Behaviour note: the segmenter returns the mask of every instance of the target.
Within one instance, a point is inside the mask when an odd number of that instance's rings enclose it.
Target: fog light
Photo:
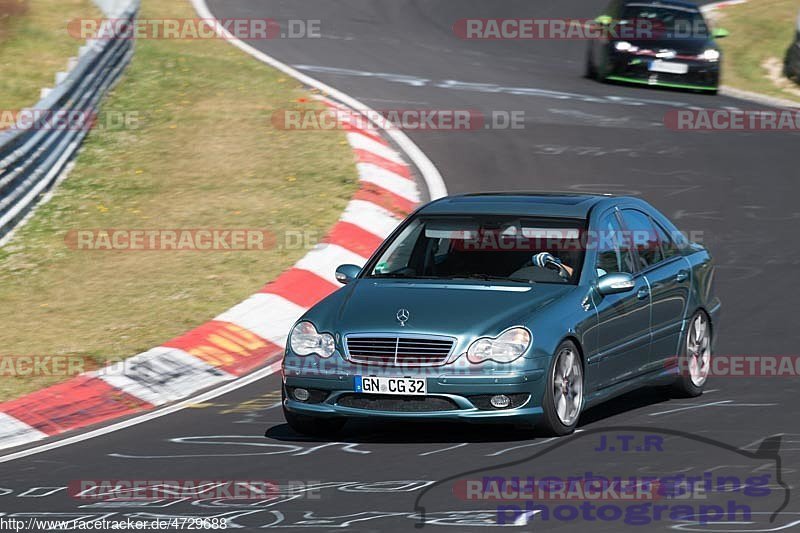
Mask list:
[[[509,407],[510,403],[510,398],[505,395],[494,395],[490,400],[490,404],[494,407],[500,409]]]
[[[309,399],[310,395],[308,390],[303,388],[294,388],[293,394],[296,400],[303,402],[307,401]]]

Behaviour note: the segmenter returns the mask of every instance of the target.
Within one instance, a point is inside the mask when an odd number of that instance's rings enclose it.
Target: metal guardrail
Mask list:
[[[10,232],[30,211],[43,194],[51,187],[71,158],[75,155],[90,127],[46,127],[42,120],[0,133],[0,240]],[[69,112],[82,117],[92,117],[96,115],[101,100],[118,78],[131,59],[134,48],[134,40],[129,38],[103,38],[91,41],[82,49],[76,65],[54,88],[31,109],[33,115],[48,116],[52,119],[53,114]],[[138,12],[139,4],[137,0],[132,2],[117,19],[133,23]]]

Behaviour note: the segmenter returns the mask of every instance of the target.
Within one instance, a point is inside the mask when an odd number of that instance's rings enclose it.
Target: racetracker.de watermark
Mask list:
[[[767,110],[694,109],[669,110],[664,117],[664,125],[669,129],[675,131],[717,131],[740,132],[765,132],[769,131],[792,132],[800,131],[800,110],[779,109]]]
[[[610,39],[648,40],[680,39],[709,37],[708,26],[701,20],[677,20],[668,26],[661,21],[648,19],[631,19],[622,24],[601,24],[592,19],[562,18],[543,19],[533,18],[464,18],[456,21],[451,29],[458,38],[468,40],[599,40],[604,41]]]
[[[73,355],[0,355],[0,377],[39,377],[58,376],[65,377],[78,375],[97,366],[91,359],[85,356]]]
[[[38,109],[28,108],[29,109],[16,110],[0,109],[0,131],[9,130],[87,131],[92,129],[113,130],[132,130],[140,128],[140,113],[136,111],[105,111],[101,113],[91,110]]]
[[[706,366],[700,369],[710,377],[717,378],[796,378],[800,377],[800,355],[720,355],[712,354]],[[675,367],[681,375],[692,376],[692,367],[697,363],[691,358],[686,358],[679,356],[675,356],[666,361],[666,367]]]
[[[463,109],[387,109],[359,112],[342,109],[286,109],[273,112],[270,120],[276,129],[294,131],[369,130],[379,132],[388,126],[408,131],[457,131],[496,130],[515,130],[524,129],[525,111],[514,111],[496,110],[486,113],[477,110]]]
[[[81,251],[250,251],[263,251],[275,248],[276,236],[267,230],[256,229],[193,228],[189,229],[130,229],[109,228],[105,229],[74,229],[67,232],[65,242],[70,249]]]
[[[193,40],[216,39],[262,40],[310,38],[321,38],[321,21],[314,19],[292,19],[281,22],[270,18],[256,19],[252,18],[232,19],[177,18],[171,19],[92,19],[72,19],[66,27],[70,36],[79,40],[93,39],[98,40],[123,39],[150,40]]]
[[[67,487],[67,493],[71,498],[81,500],[104,501],[108,500],[121,501],[224,499],[237,500],[271,500],[281,497],[312,499],[320,499],[319,489],[312,488],[321,482],[293,480],[283,482],[261,479],[239,480],[201,479],[85,479],[70,481]]]

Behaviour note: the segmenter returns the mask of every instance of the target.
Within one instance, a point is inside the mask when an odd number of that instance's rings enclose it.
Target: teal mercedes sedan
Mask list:
[[[680,232],[665,216],[640,198],[560,193],[486,193],[447,197],[428,203],[409,216],[383,243],[364,266],[341,265],[335,275],[344,286],[307,311],[291,329],[283,362],[283,410],[289,426],[299,433],[322,436],[337,432],[348,419],[445,420],[534,426],[540,434],[562,435],[574,432],[583,409],[642,386],[671,384],[678,395],[699,396],[707,381],[721,305],[714,292],[714,268],[709,251]]]

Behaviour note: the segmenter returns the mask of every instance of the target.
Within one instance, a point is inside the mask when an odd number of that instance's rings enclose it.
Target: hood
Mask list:
[[[695,56],[700,54],[707,49],[717,49],[716,45],[710,38],[704,37],[696,38],[661,38],[639,39],[615,39],[615,41],[626,41],[639,48],[657,51],[660,50],[673,50],[679,55],[688,55]]]
[[[398,332],[447,335],[461,338],[496,334],[513,325],[525,324],[530,315],[575,289],[574,285],[542,284],[533,285],[463,282],[373,280],[360,278],[314,307],[306,316],[324,330],[343,335],[354,333]],[[408,319],[402,327],[397,317],[400,309],[408,310]]]

